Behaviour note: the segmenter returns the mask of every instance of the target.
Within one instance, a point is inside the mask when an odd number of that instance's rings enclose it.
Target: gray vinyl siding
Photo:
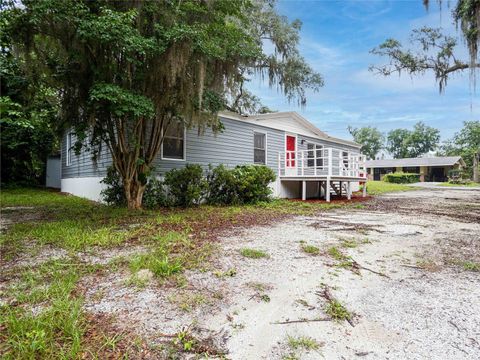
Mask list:
[[[206,170],[209,164],[215,166],[222,164],[231,167],[243,164],[252,164],[254,160],[254,130],[266,134],[267,164],[277,175],[278,171],[278,154],[285,151],[285,131],[273,129],[255,124],[225,118],[221,118],[225,128],[221,133],[215,134],[208,128],[200,136],[196,128],[188,129],[186,133],[186,160],[170,160],[162,159],[160,153],[154,162],[155,170],[160,176],[174,168],[180,168],[189,163],[194,164],[199,164]],[[91,153],[84,148],[78,156],[73,153],[71,165],[66,165],[67,152],[66,145],[66,133],[62,142],[62,178],[91,177],[105,177],[107,168],[111,165],[111,157],[105,145],[96,163],[92,161]],[[358,153],[359,149],[352,146],[327,141],[302,135],[297,135],[297,150],[307,150],[307,142],[318,144],[336,149],[333,151],[349,151],[353,153]],[[334,166],[338,166],[338,160],[335,160]]]
[[[79,155],[76,155],[73,151],[72,155],[71,164],[67,166],[66,162],[67,156],[67,132],[62,140],[61,161],[62,159],[62,178],[91,177],[105,177],[107,168],[111,165],[111,157],[105,145],[101,153],[98,157],[96,164],[92,159],[92,153],[85,148],[82,149]]]
[[[254,131],[266,133],[267,165],[277,173],[278,167],[278,153],[284,151],[284,135],[283,131],[229,119],[221,118],[225,128],[222,133],[214,134],[209,128],[199,135],[196,128],[188,129],[186,133],[186,161],[161,159],[160,153],[154,162],[156,172],[160,175],[174,168],[184,167],[187,163],[198,164],[207,169],[209,164],[215,166],[223,164],[229,167],[244,164],[252,164],[254,160],[254,151],[253,147]],[[91,153],[83,149],[79,156],[73,155],[71,165],[66,166],[66,134],[62,143],[62,178],[89,177],[102,177],[106,176],[106,170],[111,163],[111,157],[105,147],[95,166],[91,158]]]
[[[262,132],[266,134],[266,145],[267,153],[266,164],[276,172],[278,167],[278,153],[284,149],[284,133],[285,132],[238,121],[222,118],[223,123],[225,128],[223,132],[215,134],[209,129],[199,136],[197,128],[187,129],[186,156],[186,161],[172,160],[165,160],[158,156],[154,164],[160,175],[173,168],[183,167],[187,163],[198,164],[207,169],[209,164],[215,166],[222,164],[228,167],[233,167],[243,164],[252,164],[254,161],[254,131]]]

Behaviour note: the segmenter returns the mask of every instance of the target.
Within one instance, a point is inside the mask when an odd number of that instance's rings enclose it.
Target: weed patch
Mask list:
[[[311,255],[317,255],[320,253],[320,249],[317,247],[312,245],[302,244],[302,246],[301,247],[304,252]]]
[[[150,252],[132,257],[129,263],[130,270],[135,273],[143,269],[149,269],[157,278],[164,279],[168,278],[173,275],[181,273],[186,269],[197,268],[205,265],[209,256],[211,255],[212,247],[210,244],[197,243],[188,237],[186,233],[168,232],[165,234],[156,236],[151,239],[152,249]]]
[[[331,318],[336,320],[339,321],[346,320],[350,320],[352,316],[351,315],[349,311],[337,300],[333,299],[333,300],[329,301],[325,307],[325,311]]]
[[[455,265],[462,267],[465,271],[480,272],[480,263],[471,261],[460,261],[459,260],[451,262]]]
[[[359,245],[358,244],[355,240],[351,239],[341,239],[341,246],[344,248],[355,248]]]
[[[221,271],[215,271],[214,274],[216,276],[219,278],[232,277],[234,277],[237,273],[236,269],[235,268],[231,268],[223,272]]]
[[[336,260],[341,261],[346,259],[347,258],[338,248],[334,247],[330,247],[327,252],[330,256]]]
[[[320,344],[314,339],[310,337],[304,336],[292,337],[294,336],[288,336],[287,341],[288,346],[293,350],[301,349],[306,350],[316,350],[320,348]]]
[[[185,291],[177,294],[173,295],[168,298],[169,302],[176,305],[180,309],[185,312],[189,312],[193,310],[199,306],[210,303],[210,300],[203,294],[199,292],[192,293],[192,292]]]
[[[219,358],[223,358],[227,353],[213,344],[214,342],[212,338],[208,338],[200,339],[193,335],[189,328],[187,328],[174,335],[172,340],[167,344],[167,358],[172,359],[178,359],[180,353],[189,353],[203,356],[206,358],[212,357]]]
[[[268,258],[269,256],[265,251],[256,249],[246,248],[244,248],[240,250],[240,254],[245,257],[250,258],[256,259],[263,258]]]
[[[20,274],[18,281],[6,291],[7,296],[15,301],[17,307],[6,306],[0,307],[0,323],[5,324],[0,339],[3,344],[1,349],[6,358],[45,358],[53,359],[77,358],[81,350],[81,343],[85,328],[85,319],[81,309],[83,299],[74,297],[75,286],[82,273],[94,270],[87,267],[79,271],[78,263],[64,260],[62,262],[56,261],[51,261],[25,271]]]
[[[480,272],[480,263],[470,262],[471,261],[467,261],[462,263],[463,268],[468,271]]]
[[[290,350],[290,352],[282,356],[282,360],[297,360],[301,358],[299,352],[302,351],[318,351],[324,344],[318,342],[314,339],[310,337],[306,336],[292,336],[288,335],[287,338],[287,344]]]

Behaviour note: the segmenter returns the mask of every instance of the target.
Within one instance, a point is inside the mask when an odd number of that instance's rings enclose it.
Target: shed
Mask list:
[[[61,189],[61,155],[52,155],[47,158],[46,171],[46,187],[50,188]]]

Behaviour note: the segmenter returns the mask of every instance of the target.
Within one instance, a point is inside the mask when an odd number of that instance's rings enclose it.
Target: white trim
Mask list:
[[[253,164],[258,165],[263,165],[268,166],[268,155],[267,151],[268,147],[268,133],[264,131],[261,131],[253,130],[253,136],[255,136],[255,133],[261,134],[265,135],[265,163],[263,164],[259,163],[255,163],[255,156],[254,154],[253,160]],[[253,143],[253,150],[255,150],[255,141],[253,137],[254,142]]]
[[[163,140],[162,141],[160,152],[160,156],[161,160],[172,161],[178,161],[185,162],[186,160],[186,151],[187,133],[187,129],[185,125],[186,124],[183,124],[184,128],[183,147],[183,157],[182,159],[176,158],[172,158],[164,157],[163,152],[163,147],[165,138],[163,137],[163,133],[164,129],[162,127],[161,135]]]
[[[307,146],[307,165],[308,167],[308,161],[311,160],[313,160],[314,162],[314,167],[318,167],[316,160],[322,160],[322,168],[323,166],[323,151],[325,147],[325,145],[320,143],[317,143],[312,141],[306,140],[305,142]],[[317,151],[321,149],[322,159],[317,159]],[[314,155],[313,159],[311,159],[308,156],[309,155],[308,152],[311,151],[315,152],[314,153]],[[313,150],[309,150],[308,148],[308,146],[309,144],[314,145],[314,149]]]

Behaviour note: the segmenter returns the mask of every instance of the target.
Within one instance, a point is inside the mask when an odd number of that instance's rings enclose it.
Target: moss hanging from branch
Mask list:
[[[222,129],[217,114],[222,108],[231,107],[230,100],[249,95],[241,91],[244,85],[256,72],[268,76],[270,86],[275,87],[290,101],[305,105],[307,89],[316,90],[323,85],[322,77],[309,67],[298,52],[300,22],[291,22],[276,13],[273,1],[225,0],[208,1],[180,0],[173,1],[155,0],[140,2],[133,0],[120,1],[108,0],[91,1],[67,0],[24,0],[21,7],[15,2],[9,3],[0,13],[12,40],[12,46],[34,76],[46,78],[58,91],[62,107],[59,126],[75,129],[81,146],[88,139],[94,155],[99,153],[103,143],[110,150],[114,164],[123,181],[129,206],[135,208],[140,206],[146,177],[163,141],[164,129],[174,122],[182,122],[188,127],[197,127],[201,133],[205,128]],[[264,41],[270,41],[275,49],[273,54],[266,54],[263,47]],[[235,101],[235,111],[243,112],[242,101]]]

